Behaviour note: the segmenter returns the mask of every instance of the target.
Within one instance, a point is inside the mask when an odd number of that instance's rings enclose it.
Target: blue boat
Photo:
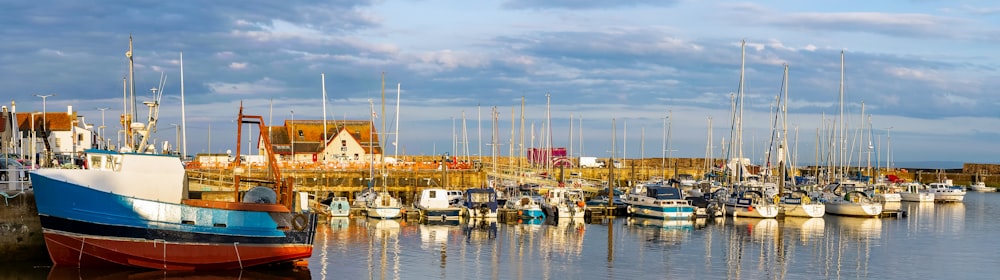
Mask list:
[[[416,201],[414,203],[414,207],[420,211],[422,217],[429,219],[454,220],[459,219],[461,209],[460,205],[452,204],[447,190],[443,189],[432,188],[422,190]]]
[[[496,218],[499,206],[497,198],[497,194],[495,190],[491,188],[474,188],[466,190],[464,194],[461,203],[462,204],[463,216],[474,218]]]
[[[250,182],[265,184],[247,189],[243,187],[233,190],[233,201],[213,201],[189,198],[184,168],[178,156],[147,153],[151,146],[145,142],[156,121],[153,117],[148,125],[131,125],[137,139],[129,137],[126,143],[138,143],[121,151],[86,149],[87,163],[83,169],[38,169],[30,173],[43,234],[50,257],[55,266],[86,267],[126,266],[162,270],[209,270],[238,269],[267,264],[294,262],[311,257],[317,219],[315,213],[299,212],[293,199],[291,180],[243,180],[237,175],[234,179],[235,184]],[[244,116],[240,108],[239,123],[257,123],[265,131],[262,116]],[[283,178],[269,150],[272,178]],[[234,174],[240,174],[240,157],[237,151]],[[261,134],[262,147],[271,147],[267,135]],[[158,103],[154,101],[149,109],[153,111]]]
[[[635,216],[661,219],[676,220],[692,219],[696,209],[691,205],[690,201],[684,199],[681,193],[680,189],[672,187],[645,187],[645,196],[637,195],[631,195],[626,198],[627,207],[628,212]]]

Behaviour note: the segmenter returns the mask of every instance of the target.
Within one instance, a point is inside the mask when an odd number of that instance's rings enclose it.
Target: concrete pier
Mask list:
[[[0,262],[21,262],[48,261],[49,259],[42,235],[42,231],[33,192],[29,190],[7,200],[8,205],[0,205],[0,253]],[[13,196],[19,192],[7,191],[8,196]]]

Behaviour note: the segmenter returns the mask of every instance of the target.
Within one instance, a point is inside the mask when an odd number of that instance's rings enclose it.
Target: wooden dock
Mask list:
[[[880,215],[881,218],[903,218],[907,217],[907,212],[904,210],[899,209],[895,209],[893,210],[884,210]]]

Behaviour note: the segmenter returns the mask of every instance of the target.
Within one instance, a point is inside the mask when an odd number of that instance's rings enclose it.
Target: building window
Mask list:
[[[436,195],[437,191],[431,191],[427,194],[429,194],[429,198],[436,198]]]
[[[347,141],[345,140],[341,140],[342,147],[346,147],[347,143]]]
[[[359,160],[359,154],[355,153],[354,156],[354,160]]]
[[[298,130],[298,135],[300,138],[304,138],[304,135],[303,130]]]

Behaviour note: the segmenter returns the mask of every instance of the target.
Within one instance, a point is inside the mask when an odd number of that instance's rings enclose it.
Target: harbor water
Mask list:
[[[734,218],[688,221],[667,221],[630,218],[528,221],[517,223],[500,223],[490,220],[427,222],[357,218],[334,219],[318,228],[314,252],[306,270],[286,271],[276,269],[205,274],[134,271],[98,271],[57,268],[34,264],[16,264],[0,274],[15,279],[34,279],[38,276],[53,279],[117,279],[112,275],[153,279],[180,278],[203,275],[218,279],[614,279],[995,279],[1000,273],[1000,260],[995,257],[999,247],[994,236],[1000,232],[1000,193],[977,193],[969,192],[964,203],[902,203],[897,206],[909,214],[902,218],[857,218],[843,217],[766,219]]]

